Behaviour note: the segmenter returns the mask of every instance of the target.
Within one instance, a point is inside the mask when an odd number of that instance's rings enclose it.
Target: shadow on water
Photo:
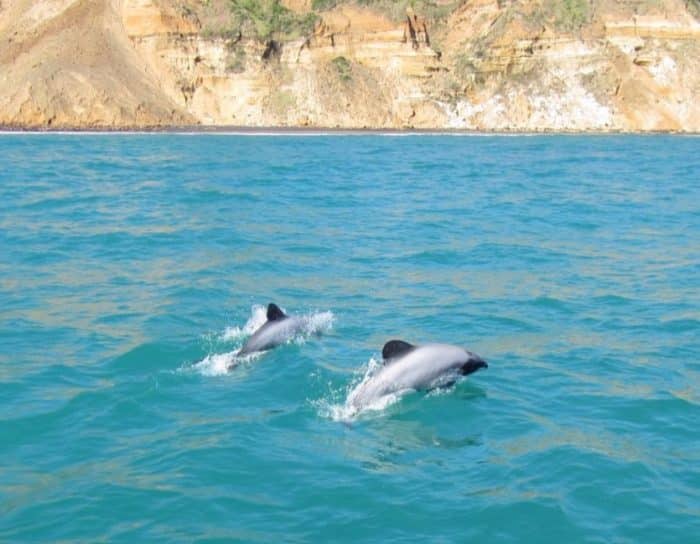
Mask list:
[[[416,459],[420,458],[421,464],[444,464],[446,457],[465,457],[465,450],[470,452],[466,456],[479,455],[479,449],[483,444],[482,433],[479,429],[479,412],[471,409],[476,400],[487,398],[485,390],[473,384],[462,383],[448,388],[427,392],[414,392],[406,394],[397,401],[381,410],[364,412],[355,420],[342,422],[341,431],[328,446],[342,457],[356,461],[365,471],[391,473],[416,470]]]
[[[343,456],[355,461],[366,470],[373,472],[397,472],[414,470],[416,456],[420,457],[422,464],[442,464],[446,459],[445,454],[450,451],[460,455],[461,450],[482,446],[481,433],[457,433],[452,435],[429,422],[391,419],[373,421],[366,429],[351,428],[338,442],[338,446]]]

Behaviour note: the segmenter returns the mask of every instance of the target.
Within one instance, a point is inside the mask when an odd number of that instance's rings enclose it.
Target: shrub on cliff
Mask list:
[[[556,26],[561,29],[571,31],[579,29],[587,23],[590,19],[591,3],[589,0],[549,0],[543,4],[543,8],[550,13]]]
[[[340,3],[341,0],[313,0],[311,5],[313,10],[318,11],[328,10],[333,8]]]
[[[334,67],[339,78],[343,83],[349,82],[352,78],[352,66],[349,60],[343,56],[339,56],[334,58],[331,62]]]
[[[244,34],[265,41],[275,38],[279,39],[290,38],[307,35],[313,30],[317,17],[314,13],[304,14],[297,14],[283,6],[279,0],[231,0],[231,9],[237,28]]]
[[[462,1],[458,0],[352,0],[357,4],[370,7],[384,14],[394,21],[401,21],[405,19],[406,15],[406,9],[409,7],[426,19],[433,22],[446,19]],[[340,4],[352,2],[345,0],[312,0],[311,6],[313,10],[318,11],[330,10]]]
[[[696,18],[700,18],[700,0],[686,0],[686,7],[691,14]]]

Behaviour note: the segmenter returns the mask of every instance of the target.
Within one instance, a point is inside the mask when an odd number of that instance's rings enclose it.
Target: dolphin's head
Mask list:
[[[473,373],[482,368],[488,368],[488,363],[478,355],[468,351],[466,351],[468,357],[466,361],[462,365],[460,370],[462,375],[467,375]]]

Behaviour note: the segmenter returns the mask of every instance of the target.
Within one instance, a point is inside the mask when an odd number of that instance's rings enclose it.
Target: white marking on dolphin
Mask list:
[[[305,331],[307,327],[307,319],[300,316],[287,316],[275,303],[269,303],[267,310],[267,320],[261,327],[257,329],[245,343],[236,355],[238,357],[248,355],[255,352],[266,351],[286,342],[293,338],[299,333]]]
[[[460,347],[446,344],[426,344],[418,347],[400,340],[392,340],[386,343],[382,351],[384,362],[381,369],[358,385],[348,396],[347,405],[357,411],[377,404],[380,400],[388,395],[418,390],[427,390],[451,385],[461,377],[488,367],[487,363],[479,356]]]

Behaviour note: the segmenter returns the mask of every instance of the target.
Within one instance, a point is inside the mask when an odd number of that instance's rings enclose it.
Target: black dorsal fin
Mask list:
[[[398,357],[402,356],[410,351],[416,347],[404,341],[400,340],[391,340],[384,345],[382,352],[382,356],[385,361]]]
[[[267,321],[276,321],[284,319],[287,317],[277,305],[273,303],[269,303],[267,310]]]

